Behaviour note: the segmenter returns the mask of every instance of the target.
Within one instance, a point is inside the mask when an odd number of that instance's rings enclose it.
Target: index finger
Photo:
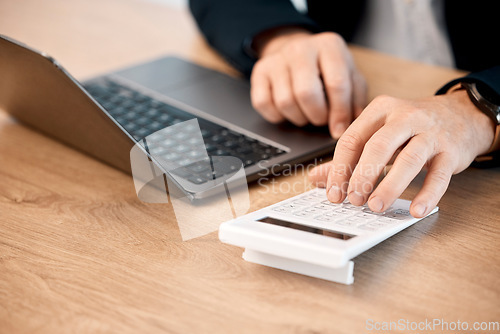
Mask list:
[[[376,131],[382,127],[385,122],[385,111],[369,105],[365,110],[351,125],[340,138],[337,143],[327,181],[327,196],[330,201],[336,203],[342,202],[345,198],[350,178],[356,165],[360,158],[366,143]]]
[[[332,47],[325,52],[320,53],[319,59],[322,77],[326,95],[328,99],[329,119],[329,126],[331,134],[335,138],[339,138],[343,132],[347,129],[353,118],[352,97],[352,82],[348,63],[340,51]]]

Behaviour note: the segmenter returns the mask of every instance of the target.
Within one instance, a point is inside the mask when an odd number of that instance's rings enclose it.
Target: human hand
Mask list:
[[[310,122],[317,126],[328,125],[333,138],[338,138],[347,128],[354,118],[358,116],[366,105],[366,84],[363,77],[356,68],[351,55],[342,37],[334,33],[329,33],[312,34],[305,30],[297,28],[279,31],[266,39],[265,43],[259,43],[258,51],[260,58],[253,70],[251,77],[251,98],[254,108],[267,120],[274,123],[280,122],[286,119],[298,126],[303,126]]]
[[[460,172],[469,166],[476,156],[484,153],[489,149],[494,137],[494,122],[475,107],[464,90],[458,90],[447,94],[418,100],[403,100],[381,95],[373,100],[340,138],[335,149],[333,160],[312,170],[309,176],[311,181],[319,186],[326,186],[328,199],[332,202],[340,203],[348,196],[350,203],[357,205],[362,205],[367,202],[371,210],[382,213],[398,198],[423,167],[427,167],[428,171],[422,188],[412,201],[410,212],[415,217],[424,217],[434,208],[447,189],[451,176]],[[377,181],[384,168],[396,154],[393,166],[380,183],[376,186]]]

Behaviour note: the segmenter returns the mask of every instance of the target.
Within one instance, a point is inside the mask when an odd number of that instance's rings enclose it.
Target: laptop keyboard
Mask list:
[[[285,153],[284,150],[239,133],[212,122],[195,116],[189,113],[110,80],[102,80],[84,84],[85,88],[108,112],[126,131],[138,141],[160,130],[184,121],[197,118],[208,155],[213,156],[231,156],[240,159],[245,167],[252,166],[263,160],[267,160]],[[170,156],[170,160],[182,160],[182,155],[191,153],[189,149],[184,152],[176,152],[176,148],[171,145],[164,148],[165,154]],[[212,178],[207,175],[206,170],[192,177],[196,184],[201,184]]]

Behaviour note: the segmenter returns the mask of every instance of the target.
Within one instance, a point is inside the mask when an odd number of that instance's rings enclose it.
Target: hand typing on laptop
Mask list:
[[[260,57],[252,72],[251,79],[251,97],[254,108],[267,120],[275,123],[287,120],[299,126],[309,123],[320,126],[328,125],[332,136],[337,139],[347,128],[354,118],[358,116],[366,105],[367,100],[365,79],[358,71],[343,39],[338,34],[332,33],[312,34],[304,29],[296,28],[288,28],[268,31],[254,39],[254,46]]]

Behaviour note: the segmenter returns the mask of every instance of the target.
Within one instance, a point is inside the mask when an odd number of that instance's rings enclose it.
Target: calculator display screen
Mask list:
[[[348,240],[356,236],[351,235],[341,232],[314,227],[304,225],[286,221],[279,219],[271,217],[264,217],[264,218],[257,220],[261,222],[285,227],[303,231],[311,233],[323,235],[342,240]]]

